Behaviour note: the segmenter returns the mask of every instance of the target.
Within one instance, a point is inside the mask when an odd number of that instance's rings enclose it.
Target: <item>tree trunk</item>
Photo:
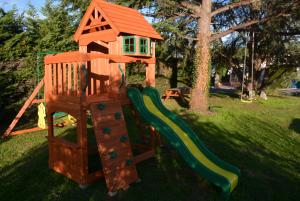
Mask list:
[[[177,88],[178,72],[178,59],[174,59],[174,62],[172,62],[172,72],[170,80],[170,84],[171,88]]]
[[[201,8],[201,16],[198,21],[198,34],[197,38],[198,38],[197,48],[196,63],[197,68],[196,74],[197,72],[197,77],[196,82],[192,90],[190,106],[190,110],[201,112],[207,113],[209,109],[208,99],[209,91],[209,82],[210,76],[209,72],[210,58],[210,40],[211,32],[210,28],[211,18],[211,0],[203,0]]]

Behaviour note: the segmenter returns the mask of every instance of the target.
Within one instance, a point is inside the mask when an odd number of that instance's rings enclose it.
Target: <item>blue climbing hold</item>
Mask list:
[[[111,133],[111,129],[109,128],[103,128],[103,133],[106,134],[110,134]]]
[[[133,164],[133,161],[131,159],[127,159],[129,160],[126,160],[126,166],[129,166]]]
[[[117,152],[113,151],[108,153],[110,159],[113,159],[117,158],[118,155]]]
[[[120,120],[122,118],[122,114],[120,112],[116,112],[115,114],[115,118],[116,120]]]
[[[120,142],[124,143],[128,141],[128,137],[124,135],[125,136],[121,136],[120,138]]]
[[[97,108],[102,111],[103,110],[107,107],[106,106],[104,103],[101,103],[97,105]]]

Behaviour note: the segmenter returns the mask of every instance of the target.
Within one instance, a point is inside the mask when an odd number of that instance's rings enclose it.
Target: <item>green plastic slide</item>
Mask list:
[[[159,93],[153,87],[148,87],[143,90],[143,94],[137,88],[128,88],[127,93],[137,111],[139,112],[143,119],[150,124],[173,145],[189,165],[192,168],[210,182],[221,188],[225,196],[229,196],[232,191],[234,190],[238,183],[238,179],[240,175],[239,169],[221,160],[211,152],[210,152],[197,135],[182,119],[170,111],[162,104]]]

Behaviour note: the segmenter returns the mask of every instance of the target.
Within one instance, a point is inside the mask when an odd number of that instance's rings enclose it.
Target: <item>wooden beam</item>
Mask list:
[[[35,98],[38,93],[43,86],[44,84],[44,79],[42,79],[33,92],[27,100],[16,116],[7,129],[2,137],[3,138],[4,138],[10,135],[13,129],[19,121],[20,119],[23,115],[27,109],[32,103],[32,102]]]
[[[99,27],[109,25],[109,23],[105,22],[99,22],[92,24],[88,26],[84,26],[86,27],[82,30],[89,30],[90,29]]]
[[[108,43],[104,42],[97,40],[99,41],[93,41],[96,43],[106,48],[110,48],[109,47]]]
[[[152,149],[148,151],[139,155],[134,157],[133,162],[134,160],[134,164],[137,164],[143,161],[153,157],[155,156],[155,151],[156,150]]]
[[[35,104],[44,103],[46,101],[43,99],[34,99],[31,104]]]
[[[118,55],[113,55],[98,53],[82,53],[78,51],[73,51],[75,52],[70,52],[62,53],[54,55],[47,55],[44,60],[45,64],[70,63],[68,62],[85,62],[93,60],[102,58],[103,59],[108,59],[113,63],[128,63],[133,62],[140,61],[143,63],[151,64],[155,64],[157,62],[156,61],[155,57],[139,57],[141,58],[128,56]]]
[[[35,132],[47,130],[48,129],[47,127],[44,129],[37,127],[35,128],[33,128],[21,130],[15,131],[10,133],[10,136],[13,136],[26,134]]]
[[[87,45],[92,42],[95,41],[100,40],[106,42],[112,42],[117,40],[117,36],[112,29],[108,29],[110,30],[105,30],[97,32],[89,33],[81,35],[79,39],[79,45]]]

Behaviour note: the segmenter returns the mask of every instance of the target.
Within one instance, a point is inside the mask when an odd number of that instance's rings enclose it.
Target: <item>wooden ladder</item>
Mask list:
[[[113,193],[121,189],[127,189],[131,183],[138,181],[138,177],[135,164],[133,160],[133,156],[130,143],[122,109],[121,104],[115,100],[114,102],[102,102],[95,104],[91,104],[91,111],[93,120],[94,130],[96,137],[97,144],[102,163],[103,171],[109,193]]]

